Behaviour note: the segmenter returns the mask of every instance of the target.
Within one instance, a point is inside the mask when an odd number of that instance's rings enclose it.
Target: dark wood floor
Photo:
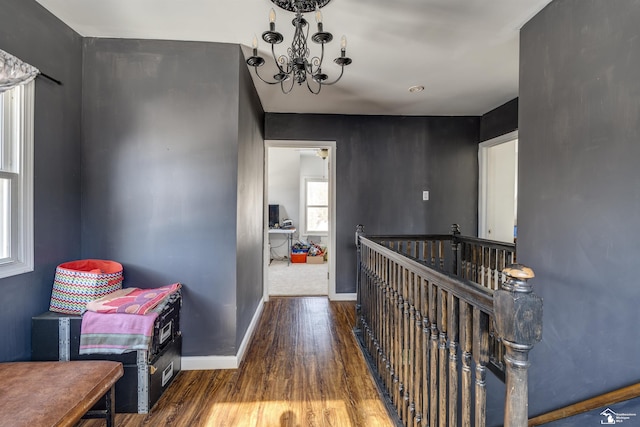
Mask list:
[[[136,414],[120,414],[115,417],[119,427],[150,426],[182,426],[186,427],[209,426],[273,426],[277,427],[330,426],[354,426],[372,427],[393,425],[386,413],[351,330],[354,323],[354,302],[331,302],[322,297],[301,298],[272,298],[265,306],[260,323],[242,364],[238,370],[182,371],[148,415]],[[105,425],[103,420],[88,420],[81,423],[82,427],[96,427]]]

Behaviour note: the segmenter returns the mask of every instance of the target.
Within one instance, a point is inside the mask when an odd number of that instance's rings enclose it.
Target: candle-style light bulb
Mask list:
[[[343,35],[341,39],[341,48],[344,52],[346,50],[347,42],[346,36]]]
[[[272,7],[269,13],[269,27],[271,32],[274,32],[275,30],[275,24],[276,16],[275,11]]]
[[[256,56],[258,56],[258,40],[256,35],[254,34],[252,42],[253,54],[254,58]]]
[[[322,32],[323,30],[322,15],[317,5],[316,4],[315,20],[316,18],[318,32]]]

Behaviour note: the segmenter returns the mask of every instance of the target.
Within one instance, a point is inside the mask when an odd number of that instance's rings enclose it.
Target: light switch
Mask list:
[[[422,194],[422,200],[424,201],[428,201],[429,199],[429,191],[423,191]]]

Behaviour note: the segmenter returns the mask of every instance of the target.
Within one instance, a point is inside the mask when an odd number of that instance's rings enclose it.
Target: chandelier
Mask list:
[[[273,81],[264,79],[259,73],[259,67],[265,64],[265,59],[258,55],[258,41],[255,35],[253,39],[253,55],[246,60],[247,64],[254,68],[256,75],[265,83],[274,85],[279,83],[283,93],[288,94],[296,84],[300,85],[304,83],[312,94],[318,94],[323,85],[331,85],[339,81],[343,74],[345,66],[351,64],[352,60],[346,56],[346,39],[343,35],[341,42],[341,55],[333,61],[340,66],[340,74],[333,82],[327,82],[328,76],[322,72],[325,44],[333,40],[333,35],[323,30],[322,16],[320,9],[331,1],[329,0],[271,0],[274,4],[283,9],[295,13],[292,24],[295,30],[291,45],[287,50],[287,54],[276,55],[275,46],[284,40],[283,35],[275,30],[275,12],[272,7],[269,16],[269,30],[262,33],[262,39],[271,45],[272,56],[278,71],[273,77]],[[321,46],[320,56],[311,56],[307,41],[309,36],[309,24],[302,14],[314,11],[318,30],[311,37],[312,41]]]

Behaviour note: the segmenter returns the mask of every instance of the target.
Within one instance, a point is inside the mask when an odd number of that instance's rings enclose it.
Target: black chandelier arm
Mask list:
[[[320,57],[316,56],[312,58],[307,62],[308,66],[307,68],[307,72],[312,75],[316,74],[321,69],[324,58],[324,43],[321,48],[321,53]],[[314,67],[315,64],[315,69]]]
[[[289,74],[289,70],[287,69],[286,71],[282,68],[278,59],[282,57],[285,58],[287,57],[283,55],[281,55],[278,57],[276,56],[275,49],[274,45],[272,43],[271,48],[272,52],[272,56],[276,65],[280,72],[285,74]],[[286,61],[287,63],[290,61]]]
[[[317,72],[321,67],[324,59],[325,47],[324,43],[322,44],[321,45],[321,55],[319,60],[319,64],[316,70]]]
[[[315,72],[319,67],[319,65],[316,65],[315,71],[314,68],[314,63],[317,59],[317,57],[313,57],[315,58],[311,58],[311,60],[307,61],[305,61],[305,70],[307,74],[311,74],[311,75],[315,74]]]
[[[323,85],[332,85],[336,83],[340,80],[343,75],[344,71],[344,66],[341,66],[341,70],[340,74],[334,81],[325,83],[324,81],[322,84]]]
[[[307,89],[313,94],[319,94],[323,85],[324,84],[320,82],[316,82],[318,85],[317,91],[314,91],[311,86],[308,78],[306,81]]]
[[[275,62],[281,72],[288,75],[291,74],[292,70],[292,62],[290,58],[286,55],[281,55],[276,59],[275,57],[274,60]],[[286,69],[281,67],[285,65],[286,63]]]
[[[287,79],[286,79],[280,82],[282,92],[285,94],[287,94],[291,92],[295,84],[295,79],[291,78]],[[290,79],[291,83],[288,89],[285,89],[285,81],[286,81]]]
[[[321,53],[319,66],[320,68],[322,64],[324,59],[325,49],[325,43],[321,44]]]
[[[254,67],[255,73],[258,78],[265,83],[272,85],[275,85],[283,82],[275,81],[270,81],[266,80],[261,76],[260,75],[258,71],[258,67]]]

